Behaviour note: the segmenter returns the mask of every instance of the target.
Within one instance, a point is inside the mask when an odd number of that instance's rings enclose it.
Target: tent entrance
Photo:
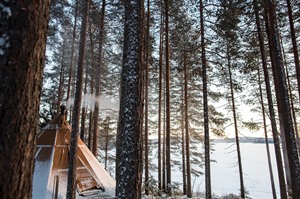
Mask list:
[[[84,167],[77,167],[76,173],[76,177],[77,189],[79,193],[80,194],[85,191],[92,189],[96,189],[101,187],[98,184],[87,169]]]

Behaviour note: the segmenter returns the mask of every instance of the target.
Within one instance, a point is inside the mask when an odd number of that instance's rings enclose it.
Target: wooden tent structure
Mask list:
[[[68,164],[68,156],[71,131],[70,125],[66,122],[64,113],[61,113],[48,124],[37,137],[37,141],[35,157],[35,164],[33,180],[33,199],[60,198],[65,198],[67,186]],[[77,198],[88,198],[88,195],[97,194],[97,198],[115,197],[115,181],[108,173],[98,161],[82,140],[78,137],[78,145],[76,165]]]

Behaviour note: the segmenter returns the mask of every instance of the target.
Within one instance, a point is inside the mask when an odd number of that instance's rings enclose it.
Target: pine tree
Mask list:
[[[72,129],[70,141],[70,151],[68,157],[68,177],[67,190],[67,194],[66,198],[71,199],[76,198],[75,192],[76,188],[76,157],[78,140],[79,132],[80,114],[80,110],[82,98],[84,67],[84,62],[86,42],[86,35],[87,25],[88,13],[90,2],[90,0],[85,0],[84,7],[81,27],[80,42],[78,62],[76,88],[74,104],[74,111],[72,119]]]
[[[185,145],[185,130],[184,126],[185,114],[184,108],[185,108],[184,100],[185,94],[184,96],[185,88],[184,90],[185,84],[184,85],[185,78],[183,77],[182,89],[181,110],[181,123],[182,139],[181,138],[182,146],[182,169],[183,181],[182,179],[183,185],[183,194],[186,195],[187,193],[187,189],[186,166],[186,162]]]
[[[162,161],[161,161],[164,156],[162,158],[162,151],[161,147],[162,143],[162,136],[161,134],[162,130],[161,126],[162,120],[162,87],[163,81],[162,83],[163,75],[163,17],[162,6],[162,2],[161,0],[160,7],[161,12],[160,15],[160,31],[159,50],[159,89],[158,94],[159,92],[158,103],[158,186],[159,190],[162,190]]]
[[[100,86],[101,78],[100,80],[101,70],[102,60],[103,44],[104,38],[103,40],[104,34],[104,23],[105,11],[105,7],[106,3],[105,0],[102,0],[102,7],[100,25],[99,45],[99,59],[98,64],[96,70],[96,77],[95,92],[95,96],[97,99],[100,95]],[[93,145],[92,150],[94,155],[97,157],[98,152],[98,133],[99,129],[98,125],[99,115],[99,103],[97,100],[95,103],[94,112],[93,123],[94,121],[93,132]]]
[[[76,0],[75,2],[74,17],[74,21],[72,35],[71,55],[70,62],[69,71],[68,80],[67,95],[66,102],[67,100],[67,103],[71,96],[71,84],[73,73],[73,61],[74,57],[75,43],[76,35],[77,23],[79,0]],[[65,114],[68,115],[68,113]]]
[[[295,32],[294,19],[292,11],[292,7],[291,2],[290,0],[287,0],[288,14],[289,21],[290,27],[290,31],[292,42],[293,47],[294,61],[295,66],[296,70],[297,79],[298,91],[298,95],[300,98],[300,66],[299,59],[298,48],[296,34]]]
[[[188,70],[186,56],[186,52],[184,52],[184,72],[183,70],[184,76],[184,109],[185,127],[185,144],[186,162],[187,186],[187,197],[192,197],[192,193],[191,176],[191,170],[190,151],[190,138],[189,125],[188,108],[189,104],[188,103]]]
[[[149,182],[149,147],[148,143],[149,141],[148,136],[149,138],[149,133],[148,128],[149,128],[148,124],[149,116],[148,118],[149,96],[149,80],[150,50],[149,46],[150,44],[150,2],[151,1],[147,0],[147,6],[146,25],[146,29],[145,48],[145,54],[144,52],[145,60],[145,68],[144,72],[145,76],[144,83],[145,87],[144,85],[145,92],[144,90],[145,112],[145,119],[144,117],[145,125],[145,132],[144,130],[145,138],[145,142],[144,146],[145,150],[144,164],[145,174],[145,183],[148,184]],[[148,195],[149,193],[149,188],[147,185],[145,188],[145,194]]]
[[[284,68],[278,31],[277,26],[276,6],[274,0],[267,0],[266,2],[268,7],[267,12],[269,23],[268,35],[269,37],[272,62],[272,66],[275,84],[277,95],[277,100],[279,111],[284,119],[282,125],[284,130],[288,161],[289,165],[289,169],[291,173],[292,193],[292,197],[296,198],[300,197],[300,170],[299,159],[296,145],[294,132],[292,119],[290,105],[289,101],[287,88]]]
[[[229,84],[229,100],[231,104],[231,108],[233,116],[233,120],[235,136],[237,152],[238,163],[240,183],[240,194],[241,198],[245,198],[245,191],[243,173],[241,156],[239,140],[239,136],[238,125],[237,120],[238,120],[235,95],[235,90],[240,87],[237,83],[237,78],[233,76],[233,70],[238,66],[239,50],[240,45],[239,42],[239,38],[237,32],[240,21],[240,16],[243,9],[242,5],[242,1],[237,0],[232,2],[225,1],[221,1],[219,11],[217,14],[217,30],[218,34],[221,38],[223,48],[222,52],[225,56],[224,62],[227,67],[225,70],[228,77],[225,82]]]
[[[67,12],[64,11],[72,8],[69,3],[65,1],[59,1],[55,0],[50,2],[50,15],[48,36],[47,43],[47,52],[53,52],[46,55],[46,69],[44,73],[43,82],[43,91],[41,96],[40,113],[40,117],[42,116],[45,120],[49,122],[56,115],[59,110],[60,103],[64,103],[66,99],[65,97],[66,89],[66,83],[69,79],[69,67],[72,61],[70,50],[67,45],[72,41],[71,37],[72,33],[72,28],[70,27],[71,21],[71,15]],[[42,122],[41,126],[47,124],[47,122]]]
[[[267,97],[269,110],[270,119],[271,121],[272,133],[274,141],[274,145],[276,158],[278,175],[279,179],[280,190],[281,198],[287,198],[286,186],[285,183],[283,167],[283,163],[281,154],[280,143],[278,135],[278,132],[276,124],[275,114],[272,97],[269,74],[267,66],[266,53],[264,45],[264,39],[261,27],[258,11],[258,5],[256,0],[253,1],[253,2],[256,21],[256,25],[258,33],[259,44],[260,48],[261,58],[264,75],[264,79],[265,83]]]
[[[41,1],[34,0],[30,1],[1,1],[0,21],[1,25],[0,30],[1,45],[0,46],[0,143],[0,164],[2,168],[0,170],[0,190],[2,198],[17,198],[15,199],[31,198],[34,163],[35,140],[37,131],[39,106],[43,71],[44,67],[47,32],[49,16],[50,1]]]
[[[210,148],[209,127],[208,109],[207,84],[207,70],[206,53],[205,48],[206,48],[205,44],[204,23],[204,13],[203,15],[204,9],[203,2],[204,1],[200,0],[200,16],[201,46],[201,52],[202,50],[201,57],[202,69],[203,89],[203,103],[204,123],[204,128],[205,144],[204,142],[205,150],[205,187],[206,193],[205,195],[207,199],[211,199],[212,196],[211,191],[211,183],[210,158]]]
[[[168,0],[165,0],[165,51],[166,71],[165,77],[166,97],[166,136],[165,140],[166,150],[166,189],[167,187],[166,193],[171,194],[171,153],[170,148],[171,150],[170,141],[171,137],[170,120],[171,120],[170,115],[170,77],[169,48],[169,4]]]
[[[269,145],[267,130],[267,126],[266,122],[265,111],[264,103],[262,90],[261,79],[261,75],[260,68],[258,68],[258,82],[259,86],[260,98],[262,109],[263,122],[266,147],[268,162],[269,171],[270,175],[271,187],[272,189],[273,199],[277,199],[276,190],[274,181],[272,165],[271,161]]]
[[[117,139],[117,149],[116,178],[117,182],[116,189],[116,198],[131,198],[136,199],[141,198],[142,166],[142,120],[143,116],[142,97],[142,79],[143,72],[142,53],[142,23],[143,1],[133,0],[125,1],[125,21],[124,34],[123,61],[121,77],[121,90],[118,132]]]

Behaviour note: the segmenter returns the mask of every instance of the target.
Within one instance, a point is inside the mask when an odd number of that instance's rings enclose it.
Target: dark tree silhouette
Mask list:
[[[288,14],[289,21],[290,27],[290,31],[292,43],[294,56],[294,60],[296,71],[297,80],[298,90],[298,95],[300,98],[300,69],[299,56],[297,42],[296,34],[293,15],[292,10],[291,0],[287,0]]]
[[[279,179],[280,191],[281,198],[283,199],[287,198],[287,195],[285,181],[284,176],[283,163],[281,153],[279,135],[278,137],[278,132],[276,124],[275,110],[274,109],[272,97],[269,74],[267,66],[266,53],[264,43],[264,39],[260,22],[259,17],[259,11],[258,2],[255,0],[253,2],[255,15],[257,31],[258,31],[258,35],[260,50],[262,64],[264,77],[265,84],[269,110],[271,125],[273,138],[274,140],[274,144],[276,159],[278,175]]]
[[[269,23],[268,35],[272,61],[272,67],[274,79],[276,89],[276,95],[279,112],[282,118],[282,125],[284,132],[286,148],[287,148],[287,154],[289,169],[291,176],[292,198],[300,198],[300,169],[299,160],[296,143],[291,112],[288,92],[285,73],[282,54],[281,53],[281,49],[279,37],[279,33],[277,27],[277,21],[275,1],[273,0],[267,0],[267,12]]]

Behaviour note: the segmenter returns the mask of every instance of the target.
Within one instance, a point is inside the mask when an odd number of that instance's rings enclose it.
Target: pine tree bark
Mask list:
[[[288,88],[288,92],[290,101],[291,108],[294,127],[295,132],[296,136],[296,143],[298,151],[298,155],[300,155],[300,143],[298,131],[298,122],[297,122],[295,110],[294,105],[294,101],[292,91],[291,82],[289,77],[289,73],[287,61],[286,56],[284,49],[283,47],[282,50],[283,56],[285,69],[286,75],[286,79]],[[281,46],[283,46],[282,37],[280,40]]]
[[[91,28],[91,22],[89,25],[90,40],[91,56],[91,64],[92,70],[90,82],[91,96],[95,95],[94,94],[94,61],[94,43],[93,36]],[[90,108],[89,119],[89,123],[88,140],[88,147],[92,152],[92,142],[93,124],[93,110],[91,106]]]
[[[108,116],[106,119],[107,123],[104,129],[105,133],[106,133],[105,136],[105,170],[107,170],[108,154],[109,138],[110,121],[110,119]]]
[[[144,85],[145,93],[145,118],[145,147],[144,145],[145,151],[144,167],[145,171],[145,183],[148,184],[149,182],[149,160],[148,133],[148,97],[149,77],[149,51],[150,39],[149,35],[150,31],[150,2],[151,1],[147,0],[147,26],[145,43],[146,47],[145,52],[145,72],[144,70],[145,76],[145,87]],[[149,193],[149,188],[147,185],[145,188],[145,194],[148,195]]]
[[[184,52],[184,102],[185,128],[185,137],[186,145],[185,143],[186,161],[186,172],[187,178],[186,176],[187,184],[187,197],[192,197],[192,193],[191,176],[190,156],[190,143],[189,126],[188,107],[188,73],[186,57],[186,52]]]
[[[162,145],[161,132],[161,121],[162,103],[162,80],[163,72],[162,74],[163,68],[163,16],[162,11],[160,17],[161,17],[160,22],[160,36],[159,55],[159,93],[158,106],[159,104],[158,111],[158,186],[159,190],[162,190],[162,161],[161,163],[162,156],[161,143]],[[161,4],[161,8],[162,10],[162,6]]]
[[[294,60],[296,71],[297,80],[298,90],[298,95],[300,99],[300,70],[299,57],[297,44],[297,40],[295,31],[293,15],[292,10],[291,1],[289,0],[287,0],[288,14],[289,21],[290,27],[290,31],[292,42],[294,58]],[[298,135],[298,132],[297,133]]]
[[[77,16],[78,6],[79,0],[76,0],[75,4],[74,19],[74,23],[72,39],[71,55],[70,62],[69,75],[68,79],[67,96],[67,103],[69,103],[69,101],[71,93],[71,83],[73,74],[73,61],[74,55],[75,43],[76,37],[77,21]],[[66,114],[67,115],[68,115],[67,111]],[[71,114],[70,117],[71,119]]]
[[[59,81],[58,94],[57,92],[58,97],[56,98],[58,98],[57,103],[57,115],[60,111],[60,107],[63,94],[63,90],[64,76],[64,66],[65,68],[64,64],[65,52],[65,46],[66,44],[65,40],[63,41],[62,54],[60,68],[60,74]]]
[[[297,120],[296,115],[294,104],[294,101],[292,91],[291,85],[289,77],[288,68],[288,66],[285,62],[285,68],[287,80],[289,95],[290,102],[291,106],[292,115],[293,119],[294,128],[296,136],[296,143],[298,151],[299,156],[300,154],[300,140],[298,130],[298,124]]]
[[[163,160],[162,167],[162,179],[163,189],[166,194],[167,189],[166,176],[166,114],[165,97],[165,89],[164,91],[164,95],[163,102],[164,100],[163,120],[163,149],[162,156]]]
[[[203,102],[204,122],[204,133],[205,139],[204,143],[205,147],[205,183],[206,197],[207,199],[211,199],[212,198],[211,189],[211,181],[210,160],[210,146],[209,129],[208,108],[208,101],[207,80],[207,67],[206,56],[205,45],[204,24],[204,14],[203,16],[204,9],[203,2],[204,1],[200,0],[200,16],[201,46],[201,50],[202,54],[201,55],[203,86]]]
[[[166,72],[166,78],[165,82],[166,86],[166,179],[167,187],[166,194],[167,192],[170,196],[171,194],[171,162],[170,141],[171,134],[170,129],[170,74],[169,53],[169,4],[168,0],[165,0],[165,46]]]
[[[95,101],[94,114],[93,123],[94,121],[93,136],[93,144],[92,151],[95,157],[96,156],[97,158],[98,152],[98,135],[99,127],[98,129],[99,113],[99,103],[98,98],[100,95],[100,86],[101,80],[100,76],[101,74],[102,56],[103,46],[104,28],[105,8],[106,4],[105,0],[102,0],[102,7],[101,16],[100,27],[99,46],[99,62],[96,71],[96,79],[95,92],[95,96],[96,100]]]
[[[274,79],[275,91],[277,106],[279,122],[279,127],[280,127],[279,131],[281,140],[281,146],[283,157],[283,159],[285,174],[286,183],[287,187],[286,186],[288,196],[291,196],[292,185],[291,178],[291,174],[289,168],[289,164],[287,154],[287,150],[285,138],[284,125],[284,118],[280,110],[282,109],[282,104],[277,100],[281,97],[278,95],[280,95],[277,78],[277,74],[274,67],[270,67],[272,68],[273,77]],[[269,10],[268,4],[265,4],[265,20],[266,30],[268,38],[269,49],[270,53],[270,57],[271,65],[273,66],[275,62],[274,56],[272,52],[274,47],[273,47],[270,35],[271,31],[270,30],[270,26],[268,10]]]
[[[78,62],[77,75],[76,88],[74,104],[74,112],[72,118],[72,129],[70,141],[70,150],[68,158],[68,173],[67,192],[66,199],[75,199],[76,197],[75,190],[76,192],[76,159],[78,139],[79,134],[80,110],[82,99],[83,82],[85,49],[86,43],[86,35],[87,25],[88,13],[90,2],[90,0],[85,0],[81,27],[80,40],[79,53]]]
[[[117,139],[117,162],[116,167],[117,171],[116,178],[116,197],[122,199],[128,198],[137,199],[141,198],[142,166],[142,156],[143,152],[142,145],[143,107],[143,66],[142,59],[143,55],[142,50],[142,30],[143,24],[142,20],[143,6],[143,1],[137,0],[129,0],[125,2],[125,20],[124,35],[123,58],[123,62],[121,76],[121,89],[120,104],[119,121]]]
[[[80,133],[80,137],[83,142],[85,142],[85,131],[86,115],[86,111],[87,113],[86,108],[87,104],[83,104],[81,112],[81,118]],[[87,82],[88,78],[87,71],[87,66],[85,69],[85,73],[84,88],[84,95],[88,94],[87,93]]]
[[[271,54],[273,59],[272,63],[272,67],[274,75],[275,87],[276,87],[278,108],[280,113],[284,119],[282,121],[282,125],[284,130],[286,147],[287,147],[287,156],[289,165],[289,169],[292,177],[291,179],[292,187],[292,198],[300,198],[300,169],[299,160],[295,138],[290,106],[286,81],[283,60],[281,52],[281,48],[279,40],[279,35],[277,27],[277,21],[275,1],[271,0],[266,0],[268,8],[267,11],[269,22],[269,35]]]
[[[27,199],[31,198],[34,163],[35,141],[37,131],[39,106],[43,72],[45,60],[45,54],[50,2],[46,0],[34,0],[30,1],[1,1],[0,20],[0,36],[1,40],[0,51],[0,163],[1,167],[0,172],[0,188],[1,198]]]
[[[182,153],[181,151],[182,157],[182,173],[183,181],[182,179],[183,185],[183,195],[185,195],[187,194],[187,190],[186,173],[186,163],[185,146],[185,135],[184,120],[185,116],[184,107],[184,75],[183,73],[182,82],[182,91],[181,108],[181,123],[182,139],[181,137],[182,145]]]
[[[269,113],[270,117],[272,132],[274,143],[274,147],[276,159],[278,176],[279,179],[280,195],[282,199],[286,199],[287,197],[286,187],[284,175],[283,164],[280,146],[280,141],[278,136],[278,132],[276,124],[275,112],[273,104],[269,74],[267,64],[266,53],[264,45],[264,38],[262,33],[260,21],[258,11],[258,7],[257,0],[253,0],[255,16],[256,23],[258,34],[261,58],[264,75],[264,79],[266,88],[266,92],[267,96]]]

